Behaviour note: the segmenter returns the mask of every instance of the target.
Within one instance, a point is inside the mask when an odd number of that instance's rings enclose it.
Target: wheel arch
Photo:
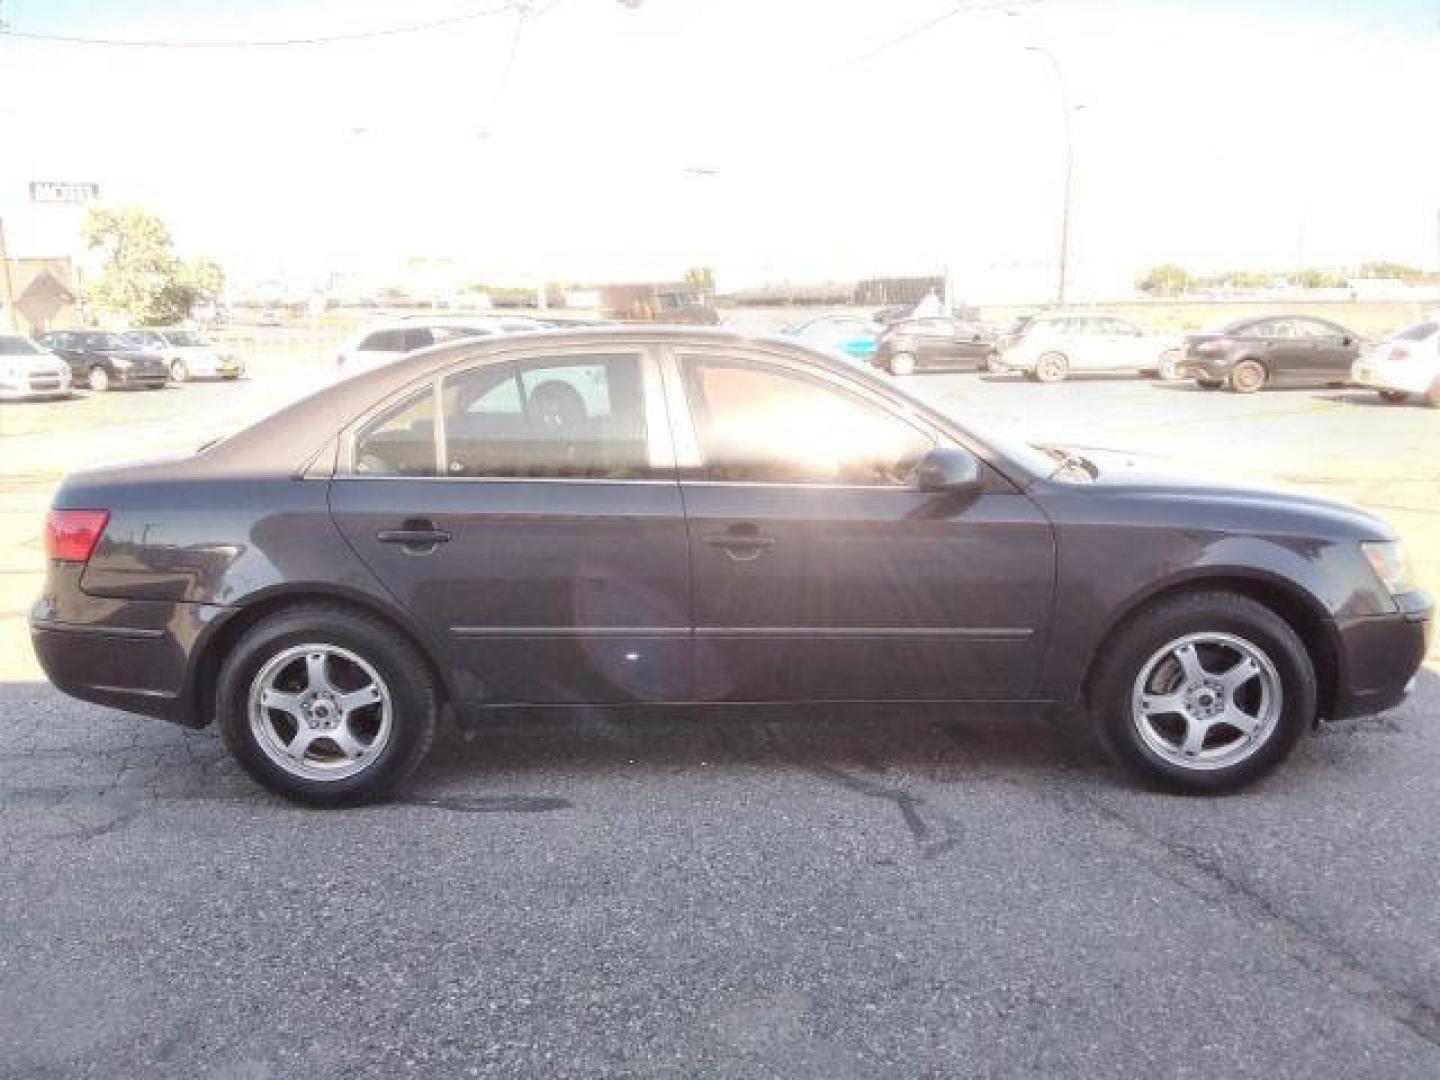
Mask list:
[[[1317,716],[1323,719],[1332,715],[1342,678],[1342,653],[1338,628],[1323,605],[1315,596],[1293,581],[1258,569],[1228,568],[1168,581],[1133,597],[1113,616],[1097,639],[1080,684],[1080,693],[1087,697],[1101,657],[1108,645],[1141,613],[1156,605],[1181,596],[1210,592],[1228,592],[1243,596],[1262,605],[1284,620],[1300,639],[1310,658],[1316,674]]]
[[[190,666],[193,674],[186,692],[188,710],[195,727],[207,726],[213,719],[212,705],[220,671],[226,657],[245,633],[266,618],[289,609],[311,605],[322,605],[350,611],[383,621],[410,642],[430,669],[443,706],[456,700],[454,687],[444,666],[436,662],[435,651],[424,634],[404,615],[374,597],[329,584],[315,583],[291,585],[257,594],[217,624],[196,643],[196,654]]]

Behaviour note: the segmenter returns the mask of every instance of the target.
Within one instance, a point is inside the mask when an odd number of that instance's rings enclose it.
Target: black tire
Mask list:
[[[1196,384],[1199,389],[1206,391],[1215,391],[1221,389],[1224,384],[1224,380],[1202,377],[1196,377]]]
[[[1231,389],[1238,393],[1253,393],[1262,389],[1268,381],[1269,372],[1261,362],[1251,359],[1246,359],[1238,362],[1232,369],[1229,380]]]
[[[1265,776],[1289,755],[1300,736],[1314,723],[1318,703],[1314,666],[1300,638],[1289,624],[1263,604],[1229,592],[1203,592],[1162,601],[1130,617],[1104,642],[1087,688],[1091,716],[1101,743],[1118,761],[1139,776],[1179,792],[1219,792],[1237,789]],[[1178,765],[1147,745],[1134,704],[1138,681],[1154,657],[1172,643],[1195,634],[1227,635],[1242,640],[1267,657],[1280,683],[1280,708],[1268,732],[1245,756],[1231,764],[1207,768]]]
[[[1409,393],[1405,391],[1389,390],[1381,390],[1378,392],[1381,399],[1387,403],[1402,403],[1409,399]]]
[[[319,806],[353,805],[382,798],[403,783],[426,757],[435,736],[440,699],[431,667],[410,641],[382,619],[331,605],[304,605],[268,616],[246,631],[223,661],[216,691],[216,724],[229,751],[249,774],[270,791],[296,801]],[[307,644],[334,646],[354,654],[375,668],[388,690],[391,704],[391,727],[385,744],[359,772],[338,779],[311,779],[288,772],[269,757],[252,727],[249,708],[252,687],[266,664],[292,647]]]

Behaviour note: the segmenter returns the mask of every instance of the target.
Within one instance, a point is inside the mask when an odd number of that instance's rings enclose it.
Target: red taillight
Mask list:
[[[1388,359],[1395,361],[1399,361],[1408,359],[1410,355],[1410,351],[1408,347],[1401,345],[1395,345],[1391,347]]]
[[[44,533],[45,549],[48,557],[54,560],[74,562],[87,562],[108,521],[109,512],[104,510],[51,510],[47,517]]]

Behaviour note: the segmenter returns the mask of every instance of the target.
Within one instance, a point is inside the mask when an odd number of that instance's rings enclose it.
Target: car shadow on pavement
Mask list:
[[[1388,402],[1381,398],[1377,392],[1370,390],[1346,390],[1313,394],[1314,399],[1346,405],[1383,410],[1396,410],[1419,407],[1424,408],[1425,404],[1421,395],[1412,395],[1410,399],[1400,402]]]

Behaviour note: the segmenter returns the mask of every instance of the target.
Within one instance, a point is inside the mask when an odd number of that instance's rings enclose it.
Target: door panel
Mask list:
[[[332,514],[347,540],[400,604],[409,609],[444,650],[466,700],[484,703],[558,703],[678,700],[690,697],[688,540],[678,488],[673,482],[337,479],[331,486]],[[450,540],[424,553],[377,539],[378,533],[420,523],[450,533]]]
[[[1050,605],[1054,558],[1052,529],[1031,501],[1019,493],[991,493],[963,506],[949,497],[904,489],[837,489],[735,484],[684,483],[695,577],[696,693],[701,699],[735,701],[989,699],[1025,698],[1034,685]],[[719,542],[732,533],[769,542],[754,552],[728,549]]]

